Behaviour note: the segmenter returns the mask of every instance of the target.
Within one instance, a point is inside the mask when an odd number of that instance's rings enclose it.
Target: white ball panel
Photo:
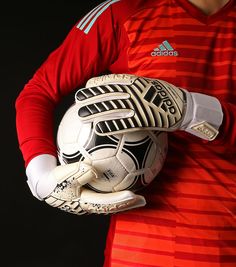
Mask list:
[[[58,131],[57,136],[58,134],[58,140],[59,144],[73,144],[77,143],[78,139],[78,136],[80,136],[80,132],[82,127],[84,127],[82,123],[78,118],[77,112],[78,108],[79,107],[75,104],[76,105],[71,106],[64,115],[62,119],[60,125],[59,123]]]
[[[155,176],[159,173],[163,166],[164,162],[165,161],[168,149],[168,136],[166,132],[160,132],[156,135],[155,136],[153,132],[150,132],[150,134],[155,142],[155,150],[151,152],[154,152],[154,156],[153,163],[148,166],[151,170],[153,174],[153,176]]]
[[[138,142],[145,139],[145,137],[149,136],[149,131],[134,131],[129,133],[123,134],[124,141],[129,142]]]
[[[144,179],[146,184],[148,184],[152,182],[156,177],[157,172],[156,174],[152,172],[152,170],[148,168],[146,170],[145,168]]]
[[[116,156],[117,158],[124,167],[128,172],[132,172],[134,171],[136,167],[135,168],[135,163],[133,159],[125,152],[124,151],[120,151]]]
[[[94,160],[98,160],[107,159],[113,157],[113,158],[115,157],[117,153],[117,149],[115,148],[105,148],[101,146],[98,146],[96,150],[90,153],[90,156],[91,160],[96,161]]]
[[[104,139],[99,139],[93,131],[92,124],[80,122],[78,115],[78,104],[74,104],[67,111],[63,117],[59,126],[57,135],[58,151],[59,160],[61,164],[65,164],[63,152],[66,156],[66,162],[71,163],[69,162],[77,159],[78,154],[82,154],[95,168],[100,173],[100,177],[89,184],[95,189],[102,192],[108,192],[124,190],[128,188],[135,183],[134,187],[138,188],[142,186],[142,181],[144,182],[143,186],[149,184],[159,173],[166,157],[168,146],[167,133],[164,132],[142,131],[133,132],[119,135],[110,136]],[[138,153],[139,149],[142,149],[138,157],[139,163],[134,162],[136,155],[131,156],[131,154]],[[145,160],[145,169],[136,170],[136,165],[142,164]],[[148,138],[151,138],[152,143],[146,155],[144,153],[148,146]],[[125,148],[122,147],[125,143]],[[137,176],[142,173],[142,176]]]
[[[126,175],[123,180],[119,181],[121,182],[117,184],[114,189],[116,191],[120,191],[124,190],[130,186],[134,182],[136,175],[135,173],[129,173],[128,175],[127,173],[127,177]]]
[[[114,191],[114,187],[122,181],[123,179],[128,173],[125,169],[120,163],[116,157],[110,157],[112,158],[107,158],[99,160],[93,160],[92,163],[93,167],[97,170],[99,174],[99,178],[94,181],[90,182],[89,185],[90,185],[98,190],[106,192],[110,192]]]

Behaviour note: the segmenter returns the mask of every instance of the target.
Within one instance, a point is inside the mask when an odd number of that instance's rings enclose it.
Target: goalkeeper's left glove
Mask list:
[[[102,135],[106,135],[144,129],[165,131],[184,130],[194,135],[206,140],[213,140],[217,136],[219,128],[223,120],[223,114],[220,102],[214,97],[198,93],[193,93],[162,80],[140,77],[134,75],[124,74],[110,74],[92,78],[88,81],[85,88],[80,89],[76,92],[75,99],[80,106],[79,115],[82,120],[94,122],[97,134]]]
[[[95,179],[99,179],[99,176],[96,170],[88,163],[82,162],[78,162],[57,166],[57,160],[53,155],[43,154],[35,157],[30,161],[26,169],[26,173],[28,178],[27,182],[32,193],[39,200],[44,201],[51,206],[70,213],[78,215],[87,214],[111,214],[128,210],[144,206],[146,202],[144,197],[136,194],[128,190],[118,192],[106,193],[97,193],[84,187],[85,184]]]

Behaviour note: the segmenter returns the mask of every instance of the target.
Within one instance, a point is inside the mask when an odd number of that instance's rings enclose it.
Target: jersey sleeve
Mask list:
[[[115,61],[118,53],[118,49],[117,45],[119,36],[118,22],[114,19],[112,6],[115,6],[120,1],[106,1],[96,7],[89,13],[79,20],[70,31],[60,46],[52,52],[38,69],[33,76],[25,85],[17,97],[15,104],[16,112],[16,127],[19,144],[26,166],[31,159],[36,156],[42,154],[49,154],[56,155],[56,147],[54,139],[54,114],[55,106],[62,100],[64,96],[84,85],[89,78],[96,76],[108,69],[111,64]]]
[[[236,118],[236,105],[232,103],[225,102],[221,102],[223,112],[224,116],[222,124],[219,130],[219,134],[217,138],[213,141],[213,144],[218,144],[225,145],[229,147],[235,147],[236,143],[236,122],[235,124]]]

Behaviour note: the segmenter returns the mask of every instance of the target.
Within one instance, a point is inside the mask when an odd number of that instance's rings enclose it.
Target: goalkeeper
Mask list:
[[[112,214],[106,249],[104,267],[113,266],[162,266],[166,267],[183,266],[235,266],[236,228],[235,212],[236,208],[236,155],[235,151],[236,135],[236,69],[235,54],[236,2],[232,0],[199,1],[195,0],[152,1],[142,0],[109,0],[102,3],[76,23],[60,46],[49,55],[20,93],[16,101],[16,124],[19,143],[25,162],[27,181],[32,194],[41,201],[46,201],[49,205],[77,215],[88,213],[105,214]],[[154,181],[141,195],[127,191],[105,194],[100,194],[84,189],[83,185],[92,179],[97,179],[98,175],[94,167],[84,164],[75,163],[57,167],[56,149],[53,133],[53,113],[57,104],[67,95],[77,90],[76,101],[81,105],[79,115],[83,120],[94,121],[97,133],[102,135],[147,129],[169,132],[169,150],[167,160],[158,180]],[[99,76],[108,70],[111,74]]]

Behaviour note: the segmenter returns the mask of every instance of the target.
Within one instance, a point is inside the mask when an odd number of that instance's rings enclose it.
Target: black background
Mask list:
[[[21,266],[28,267],[63,267],[101,267],[103,263],[103,254],[109,221],[109,217],[100,215],[76,216],[53,208],[33,197],[26,183],[26,179],[23,159],[18,146],[15,124],[15,100],[24,85],[31,77],[35,71],[46,58],[63,40],[68,32],[78,19],[102,1],[60,1],[7,2],[0,12],[1,42],[1,84],[1,171],[2,169],[0,190],[1,208],[1,229],[0,241],[1,247],[1,265],[5,267],[17,267]],[[60,112],[63,113],[66,105],[57,112],[60,119]]]

